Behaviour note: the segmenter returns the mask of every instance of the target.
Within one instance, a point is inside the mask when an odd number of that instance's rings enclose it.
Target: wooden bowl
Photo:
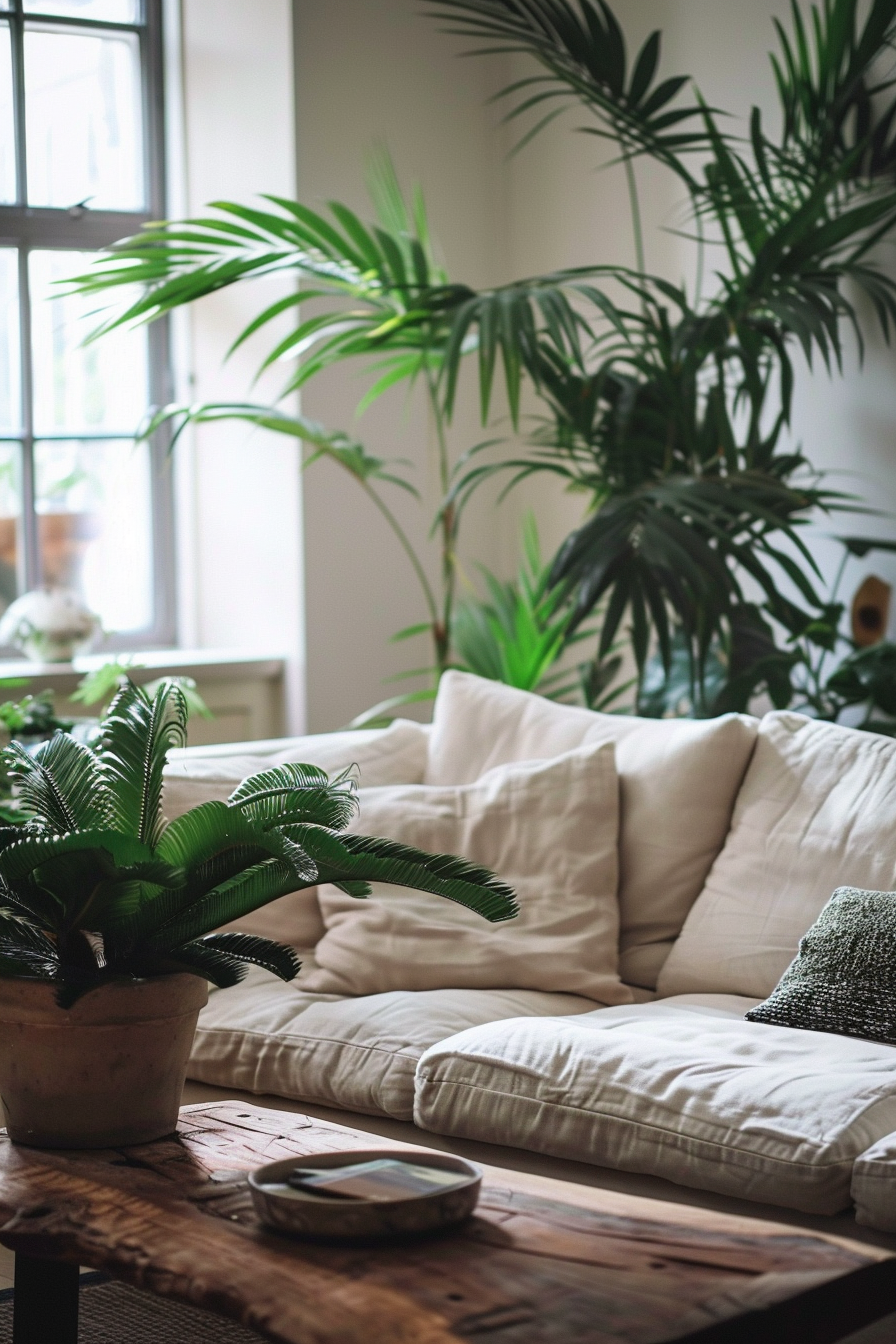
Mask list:
[[[472,1215],[479,1198],[482,1174],[476,1166],[456,1156],[413,1149],[377,1149],[301,1155],[262,1166],[249,1174],[248,1183],[255,1208],[262,1222],[275,1230],[297,1236],[335,1240],[357,1240],[399,1237],[447,1229]],[[333,1168],[388,1157],[459,1173],[464,1183],[443,1191],[383,1201],[327,1197],[300,1190],[278,1191],[269,1187],[283,1183],[295,1167]]]

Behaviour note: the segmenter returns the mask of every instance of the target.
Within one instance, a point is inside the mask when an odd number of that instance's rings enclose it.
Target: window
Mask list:
[[[170,552],[170,484],[164,445],[136,444],[132,436],[148,405],[169,401],[165,324],[81,346],[91,322],[91,302],[68,294],[56,283],[88,268],[91,253],[164,213],[162,163],[161,0],[0,0],[0,611],[18,594],[44,583],[77,589],[102,619],[110,648],[169,643],[173,633]]]

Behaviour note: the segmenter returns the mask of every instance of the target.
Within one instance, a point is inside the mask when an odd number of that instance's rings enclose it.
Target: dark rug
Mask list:
[[[99,1275],[82,1275],[80,1293],[79,1324],[79,1344],[260,1344],[262,1336],[211,1314],[149,1294]],[[13,1290],[0,1291],[0,1340],[5,1344],[12,1340],[13,1318]]]

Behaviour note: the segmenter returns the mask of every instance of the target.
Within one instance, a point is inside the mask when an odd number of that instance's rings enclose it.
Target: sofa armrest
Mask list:
[[[885,1232],[896,1232],[896,1133],[891,1133],[878,1140],[858,1157],[854,1164],[851,1185],[851,1192],[856,1208],[856,1220],[859,1224]]]

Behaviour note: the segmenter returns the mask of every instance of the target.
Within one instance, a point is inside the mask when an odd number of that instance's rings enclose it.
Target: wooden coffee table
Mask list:
[[[14,1344],[74,1344],[77,1337],[77,1265],[87,1265],[159,1295],[184,1301],[241,1322],[278,1344],[451,1344],[483,1338],[494,1344],[652,1344],[678,1339],[695,1344],[800,1344],[827,1344],[896,1309],[896,1257],[872,1247],[786,1227],[487,1167],[478,1214],[456,1232],[391,1246],[339,1246],[301,1243],[261,1229],[242,1173],[265,1162],[315,1151],[398,1145],[333,1124],[233,1101],[184,1107],[176,1137],[117,1151],[56,1153],[18,1147],[0,1138],[0,1241],[17,1253]]]

